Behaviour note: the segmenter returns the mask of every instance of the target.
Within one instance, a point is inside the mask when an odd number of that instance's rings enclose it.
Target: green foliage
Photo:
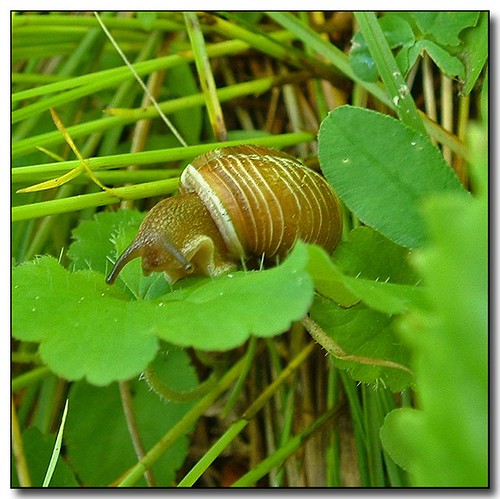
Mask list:
[[[91,384],[104,385],[112,381],[127,379],[140,373],[155,356],[160,338],[178,346],[192,346],[204,350],[226,350],[243,344],[251,334],[268,337],[281,333],[306,314],[312,300],[313,284],[306,270],[307,254],[306,247],[298,244],[294,251],[281,266],[262,272],[237,272],[217,278],[198,281],[195,285],[157,296],[160,291],[165,291],[166,283],[160,274],[144,279],[137,267],[130,266],[125,273],[125,283],[135,296],[142,294],[156,295],[154,300],[130,300],[130,294],[116,286],[107,286],[102,273],[91,270],[67,271],[52,257],[43,257],[13,269],[13,336],[24,341],[41,342],[40,352],[42,359],[59,375],[72,381],[86,377]],[[81,225],[75,232],[76,240],[69,252],[78,268],[85,265],[102,269],[111,249],[109,232],[112,215],[106,212]],[[122,242],[124,226],[130,233],[132,223],[139,218],[137,213],[123,211],[115,216]],[[92,250],[86,255],[86,249],[93,245]]]
[[[427,199],[424,208],[424,215],[429,225],[431,236],[428,246],[415,255],[415,263],[426,283],[427,307],[417,307],[401,321],[401,337],[412,348],[418,388],[419,409],[401,409],[389,414],[382,429],[381,438],[387,450],[399,464],[411,473],[414,486],[467,487],[485,487],[488,483],[488,273],[488,207],[484,182],[476,199],[450,195]],[[485,182],[486,162],[484,152],[475,147],[476,166],[481,172],[475,179]]]
[[[104,385],[116,380],[127,379],[140,373],[156,354],[158,343],[154,335],[156,328],[154,321],[143,320],[138,310],[133,305],[125,311],[123,304],[126,297],[120,289],[106,285],[102,275],[94,271],[79,271],[71,273],[66,270],[53,258],[47,256],[14,268],[12,275],[12,312],[13,316],[12,333],[15,338],[25,341],[40,342],[40,356],[54,372],[69,380],[76,380],[85,377],[93,384]]]
[[[321,77],[341,92],[354,87],[346,102],[374,107],[378,112],[355,106],[338,106],[322,123],[318,139],[320,167],[344,204],[344,237],[332,256],[317,246],[299,243],[279,267],[261,271],[239,271],[216,278],[188,278],[170,287],[161,274],[143,276],[138,258],[125,267],[113,287],[104,282],[115,260],[134,237],[145,213],[122,209],[111,213],[101,207],[175,192],[183,163],[215,146],[205,115],[206,98],[199,88],[181,12],[144,12],[125,17],[110,13],[101,14],[144,81],[155,72],[166,72],[157,100],[190,146],[182,149],[163,124],[152,120],[150,128],[129,126],[158,116],[151,106],[138,108],[144,96],[90,14],[13,14],[13,92],[12,253],[16,263],[12,270],[12,310],[14,411],[22,431],[22,444],[33,486],[41,486],[52,453],[61,402],[69,396],[69,412],[63,438],[64,445],[50,486],[146,485],[143,472],[151,466],[157,486],[176,485],[190,448],[190,428],[206,413],[207,439],[228,427],[228,411],[240,416],[242,399],[251,407],[236,424],[246,426],[260,407],[266,407],[265,436],[243,455],[262,447],[275,448],[256,469],[274,487],[294,478],[285,470],[325,462],[319,452],[296,453],[318,423],[326,422],[329,485],[343,486],[341,442],[356,445],[357,464],[351,463],[363,486],[408,486],[447,486],[483,486],[488,483],[487,382],[487,200],[486,135],[484,129],[469,122],[469,111],[488,118],[488,12],[427,12],[355,13],[361,32],[354,34],[350,55],[330,30],[334,16],[318,31],[319,16],[291,12],[199,14],[208,57],[217,76],[216,99],[223,103],[230,145],[245,142],[282,148],[315,140],[311,132],[283,133],[289,125],[283,110],[304,120],[324,118],[330,91],[318,84]],[[441,74],[450,77],[459,97],[459,122],[446,132],[417,108],[426,94],[417,95],[419,58],[427,53]],[[55,178],[80,165],[72,159],[54,162],[36,148],[42,145],[65,159],[64,138],[45,117],[54,105],[98,177],[114,191],[97,193],[85,174],[52,191],[18,195],[16,189]],[[329,375],[302,361],[316,359],[318,345],[304,345],[302,328],[290,327],[299,320],[328,356]],[[152,366],[164,391],[195,402],[166,402],[150,389],[140,374]],[[268,69],[286,64],[289,71],[252,80],[254,52],[260,53]],[[463,162],[472,195],[463,188],[439,148],[452,153],[453,166]],[[350,420],[327,425],[328,416],[345,412],[338,401],[347,400]],[[214,403],[238,380],[222,416]],[[290,91],[307,80],[307,108]],[[480,102],[466,98],[486,72]],[[146,458],[136,455],[130,433],[138,431]],[[287,84],[282,108],[279,92],[260,102],[262,94]],[[217,453],[232,455],[228,439],[220,439]],[[199,383],[189,356],[193,357],[207,382]],[[125,409],[132,409],[138,426],[125,419]],[[15,466],[22,462],[14,455],[13,486],[19,485]],[[243,346],[251,338],[249,352],[228,351]],[[197,463],[214,460],[212,448]],[[469,130],[467,147],[463,145],[461,130]],[[439,106],[456,95],[441,95]],[[268,342],[290,328],[290,335]],[[128,408],[124,390],[129,390],[131,403]],[[270,396],[278,403],[263,406]]]
[[[327,300],[319,298],[313,304],[310,314],[322,327],[349,355],[336,356],[334,363],[337,367],[348,370],[349,374],[356,380],[364,383],[368,383],[376,387],[379,383],[396,392],[408,387],[412,380],[411,373],[405,368],[409,363],[408,351],[398,339],[392,326],[393,319],[388,315],[369,308],[361,304],[345,309]],[[397,368],[390,364],[398,364]]]
[[[78,476],[84,486],[100,486],[111,483],[119,478],[117,474],[118,470],[126,470],[138,461],[131,442],[122,409],[118,386],[114,384],[104,388],[98,388],[81,381],[72,385],[69,397],[69,405],[70,409],[65,434],[65,439],[68,457],[78,471]],[[149,449],[190,410],[194,402],[179,403],[171,402],[167,403],[159,398],[142,380],[137,379],[128,383],[133,401],[132,405],[143,447]],[[178,390],[193,389],[197,383],[196,375],[186,352],[171,347],[165,354],[160,356],[154,363],[155,370],[164,382]],[[171,486],[175,476],[175,472],[183,463],[188,451],[188,434],[183,434],[173,444],[155,464],[153,471],[158,486]],[[136,485],[144,487],[145,483],[142,478]]]
[[[368,45],[362,32],[358,31],[354,36],[352,40],[352,46],[349,55],[349,61],[354,72],[364,81],[373,82],[377,81],[379,74]],[[395,14],[385,14],[379,21],[380,26],[384,34],[391,49],[414,46],[415,41],[415,37],[410,25],[403,19]]]
[[[340,349],[334,354],[336,367],[347,369],[355,380],[373,384],[381,383],[397,392],[409,386],[413,379],[408,369],[409,357],[407,348],[402,345],[393,325],[396,316],[422,301],[422,290],[416,286],[418,280],[407,264],[408,250],[395,244],[369,228],[363,227],[351,231],[349,239],[341,243],[336,250],[332,261],[324,251],[315,246],[309,247],[310,257],[308,269],[313,277],[316,289],[323,296],[316,298],[310,311],[311,317],[319,323]]]
[[[369,227],[361,226],[351,231],[347,240],[341,242],[335,250],[334,256],[335,264],[346,274],[350,276],[385,282],[416,285],[420,282],[420,278],[409,263],[410,250],[394,243]]]
[[[460,34],[465,28],[476,26],[479,16],[479,12],[442,12],[437,11],[433,12],[412,12],[411,14],[422,33],[439,43],[443,45],[455,46],[460,44]]]
[[[419,206],[423,199],[431,193],[450,191],[466,192],[439,152],[428,139],[392,118],[370,110],[348,106],[343,106],[331,112],[322,123],[319,134],[319,159],[324,174],[348,208],[364,223],[398,244],[410,248],[419,246],[426,240],[426,232]]]
[[[383,281],[380,276],[369,279],[361,278],[361,270],[357,271],[354,277],[347,275],[341,271],[335,259],[332,261],[320,247],[310,247],[310,260],[308,268],[314,278],[315,286],[318,292],[343,307],[349,307],[361,301],[378,311],[389,314],[405,312],[412,303],[422,302],[421,291],[413,285],[390,283],[392,272],[390,264],[385,266],[388,273]],[[378,246],[369,245],[361,249],[355,243],[342,253],[344,260],[352,269],[356,268],[356,259],[363,250],[368,258],[373,255],[372,250]],[[394,260],[395,275],[402,260]],[[379,255],[385,255],[379,244],[380,253],[376,253],[377,257],[371,259],[377,260]],[[348,263],[350,255],[349,250],[354,252],[354,258]]]
[[[401,73],[406,76],[422,54],[427,53],[441,71],[447,76],[457,78],[464,83],[463,92],[469,94],[483,68],[487,57],[487,12],[443,12],[435,11],[433,12],[411,12],[385,13],[379,19],[379,23],[390,47],[393,51]],[[356,75],[368,82],[375,82],[378,78],[378,70],[373,59],[373,41],[359,30],[353,37],[349,60]]]

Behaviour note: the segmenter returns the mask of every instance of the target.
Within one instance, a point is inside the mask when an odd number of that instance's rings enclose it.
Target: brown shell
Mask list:
[[[181,177],[181,191],[196,193],[213,217],[231,253],[236,257],[264,254],[268,258],[285,256],[298,239],[320,245],[330,252],[339,241],[342,229],[342,221],[338,199],[324,178],[287,154],[267,147],[245,145],[218,149],[199,156],[185,169]]]

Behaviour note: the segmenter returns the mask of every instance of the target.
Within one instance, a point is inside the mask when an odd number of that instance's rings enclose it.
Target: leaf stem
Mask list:
[[[257,347],[257,337],[251,336],[248,344],[248,348],[245,356],[246,362],[243,370],[234,387],[222,412],[222,417],[225,418],[230,413],[236,402],[242,390],[248,375],[249,371],[253,364]]]
[[[120,395],[124,414],[127,426],[137,458],[140,460],[144,457],[145,451],[140,436],[137,421],[134,410],[132,398],[129,385],[127,381],[123,381],[119,383]],[[144,473],[145,480],[149,487],[153,487],[157,484],[152,469],[147,469]]]
[[[307,316],[301,321],[305,328],[313,338],[317,342],[334,357],[346,361],[351,361],[369,365],[400,369],[413,375],[412,371],[404,365],[388,360],[347,354],[338,343],[337,343],[313,320]]]
[[[166,400],[178,402],[188,402],[196,400],[207,394],[211,389],[212,391],[218,380],[217,372],[212,373],[208,378],[192,390],[180,392],[172,389],[168,386],[159,378],[151,364],[150,364],[143,373],[144,378],[151,389],[160,397]]]

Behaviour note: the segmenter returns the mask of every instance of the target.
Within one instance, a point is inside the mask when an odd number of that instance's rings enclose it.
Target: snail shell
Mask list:
[[[180,180],[179,195],[160,201],[146,216],[135,239],[119,258],[107,280],[112,284],[125,264],[134,258],[141,257],[143,271],[146,276],[153,271],[163,271],[167,280],[172,283],[188,274],[217,275],[236,268],[239,263],[252,256],[278,260],[286,256],[298,239],[320,245],[330,253],[339,241],[342,229],[342,220],[338,199],[324,178],[289,155],[280,151],[260,146],[243,145],[218,149],[198,156],[183,172]]]

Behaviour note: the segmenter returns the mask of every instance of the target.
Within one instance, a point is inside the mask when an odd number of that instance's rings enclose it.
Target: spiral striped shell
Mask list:
[[[289,252],[298,239],[320,245],[330,252],[341,238],[342,222],[338,200],[326,181],[319,175],[285,153],[259,146],[236,146],[215,150],[197,157],[181,174],[180,195],[162,200],[152,208],[143,221],[135,238],[119,257],[107,279],[108,284],[114,283],[122,268],[135,258],[141,258],[143,273],[148,276],[151,272],[163,272],[167,280],[172,283],[188,275],[202,275],[217,276],[236,268],[245,257],[262,256],[268,259],[280,260]]]
[[[288,253],[298,239],[323,246],[328,251],[332,251],[341,237],[342,219],[337,198],[324,178],[287,154],[273,149],[257,146],[244,145],[215,150],[197,157],[181,174],[181,192],[196,193],[212,216],[231,254],[235,257],[264,254],[267,258],[282,257]]]

